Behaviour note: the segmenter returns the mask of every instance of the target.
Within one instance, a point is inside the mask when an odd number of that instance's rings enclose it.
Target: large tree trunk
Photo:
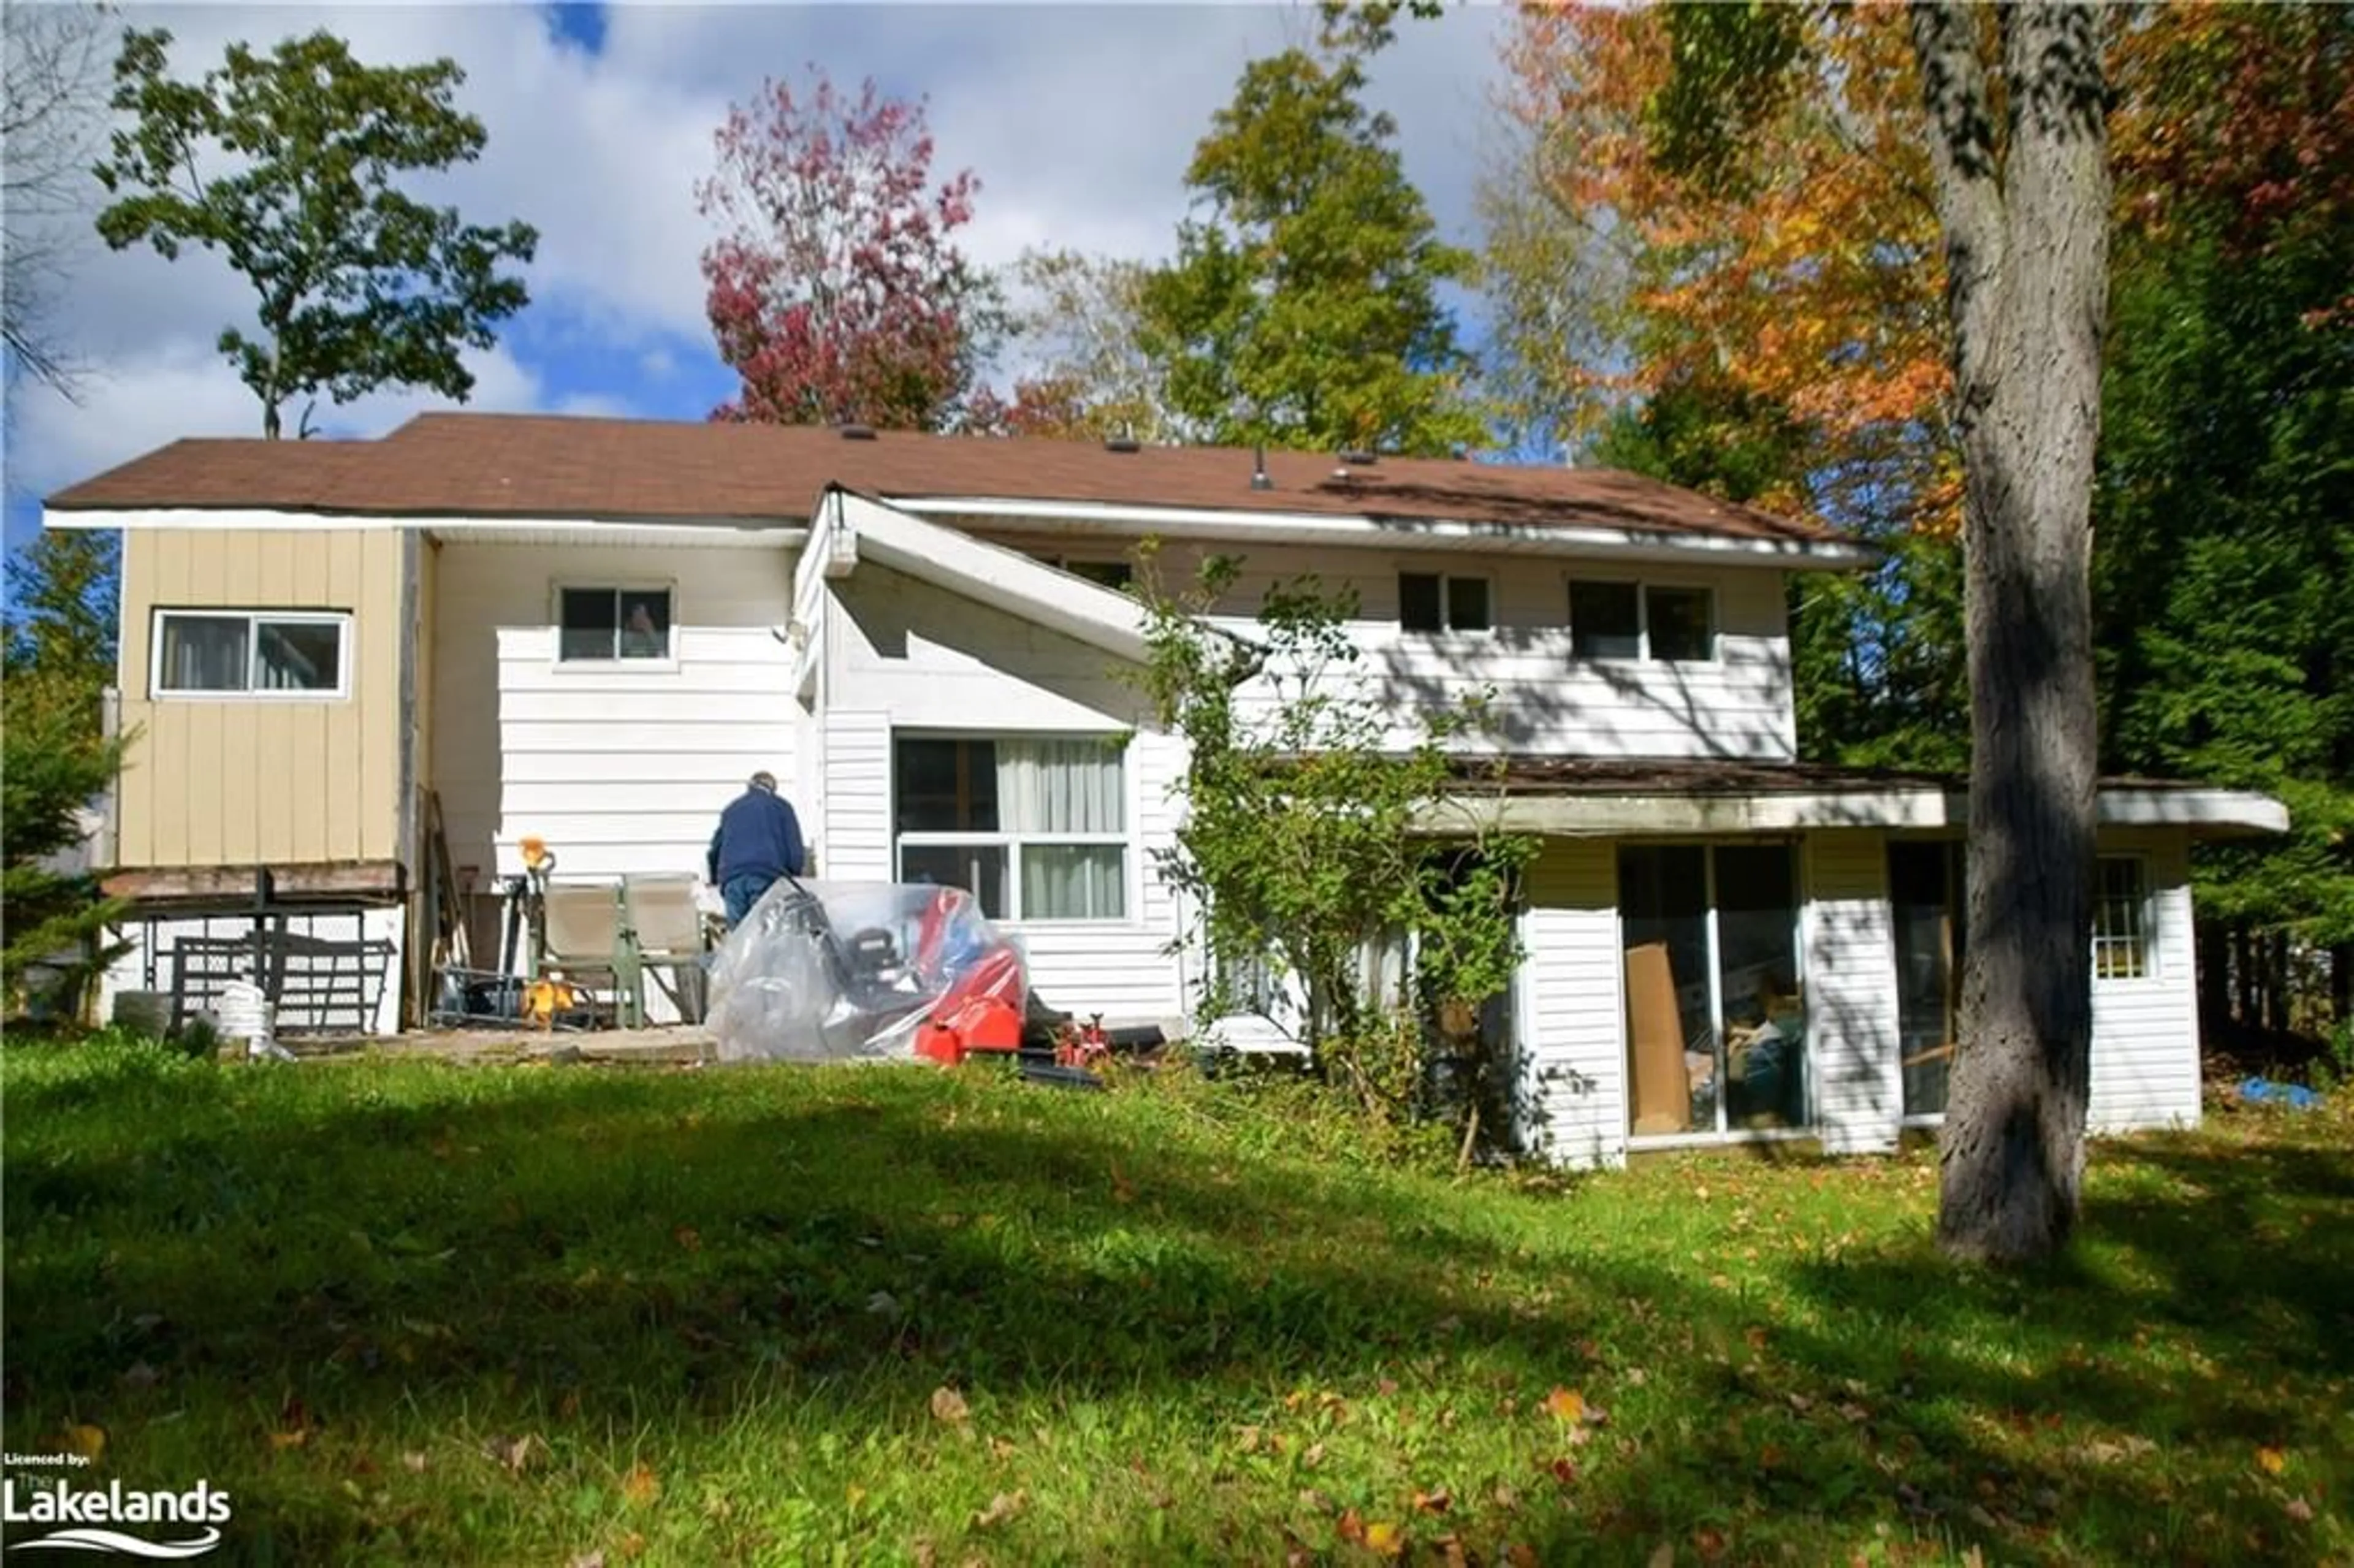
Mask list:
[[[2079,1210],[2089,1070],[2091,894],[2094,868],[2096,719],[2090,617],[2090,510],[2106,294],[2108,183],[2101,50],[2094,6],[2033,4],[1999,12],[2006,124],[1999,135],[1981,50],[1983,11],[1970,5],[1922,4],[1912,13],[1947,249],[1948,302],[1955,328],[1957,418],[1966,470],[1967,626],[1974,747],[1969,795],[1968,938],[1957,1052],[1943,1139],[1939,1243],[1956,1257],[2007,1263],[2040,1257],[2065,1245]]]

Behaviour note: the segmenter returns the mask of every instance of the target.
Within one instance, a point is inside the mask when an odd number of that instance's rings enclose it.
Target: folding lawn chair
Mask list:
[[[623,906],[621,885],[611,883],[549,884],[542,895],[542,948],[535,967],[535,978],[560,969],[567,980],[578,984],[584,974],[610,976],[616,1024],[627,1028],[642,1027],[644,1013],[642,966]]]
[[[707,949],[705,918],[695,899],[695,878],[684,874],[625,875],[621,892],[624,918],[640,967],[670,999],[684,1022],[701,1022],[705,1001],[703,959]]]

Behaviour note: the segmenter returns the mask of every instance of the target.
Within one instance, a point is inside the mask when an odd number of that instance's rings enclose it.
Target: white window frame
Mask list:
[[[160,702],[339,702],[350,700],[356,652],[351,612],[341,610],[156,607],[151,611],[149,700]],[[169,618],[240,621],[248,623],[247,688],[232,690],[201,690],[166,687],[164,678],[164,622]],[[262,623],[335,626],[338,633],[337,683],[333,689],[260,688],[253,684],[260,649],[259,627]]]
[[[1438,607],[1441,625],[1437,629],[1408,628],[1403,620],[1403,592],[1399,591],[1396,620],[1400,635],[1420,637],[1491,637],[1499,625],[1497,584],[1492,575],[1483,572],[1447,571],[1400,566],[1394,570],[1396,578],[1411,576],[1433,577],[1438,582]],[[1458,628],[1452,623],[1451,585],[1459,581],[1476,581],[1482,585],[1487,605],[1487,626],[1473,628]]]
[[[1722,622],[1719,589],[1714,584],[1673,577],[1629,577],[1604,572],[1565,572],[1563,577],[1564,623],[1572,637],[1570,658],[1575,663],[1624,665],[1640,662],[1679,666],[1714,665],[1722,662]],[[1575,652],[1575,627],[1569,602],[1575,585],[1583,584],[1630,587],[1636,594],[1638,652],[1634,656],[1586,655]],[[1653,588],[1700,593],[1704,596],[1708,613],[1708,651],[1703,658],[1670,660],[1655,657],[1651,648],[1649,599]]]
[[[2142,853],[2102,853],[2096,854],[2091,945],[2092,979],[2096,985],[2131,985],[2158,980],[2162,978],[2149,857]],[[2105,886],[2106,864],[2113,862],[2133,865],[2139,893],[2133,904],[2136,928],[2130,937],[2103,934],[2100,927],[2103,912],[2108,902]],[[2137,953],[2138,973],[2105,975],[2102,970],[2103,951],[2118,948],[2130,941],[2131,947],[2123,949]]]
[[[1069,927],[1101,930],[1139,925],[1138,855],[1130,852],[1135,841],[1135,773],[1127,747],[1116,747],[1117,736],[1092,733],[1000,731],[967,732],[895,727],[890,733],[891,755],[886,808],[892,820],[891,857],[895,880],[905,881],[903,849],[969,846],[1006,849],[1005,893],[1007,912],[987,916],[994,922],[1032,928]],[[900,832],[896,826],[898,810],[897,743],[903,740],[967,742],[1093,741],[1118,748],[1121,765],[1119,792],[1124,830],[1119,833],[939,832]],[[1110,916],[1025,916],[1022,910],[1022,855],[1026,845],[1044,847],[1118,847],[1121,852],[1121,913]]]
[[[1812,897],[1803,840],[1770,834],[1739,839],[1675,837],[1624,840],[1613,853],[1612,877],[1617,879],[1617,850],[1696,848],[1702,851],[1705,943],[1708,951],[1710,1025],[1715,1039],[1716,1127],[1682,1133],[1638,1135],[1634,1131],[1632,1037],[1624,976],[1627,922],[1623,892],[1616,898],[1613,917],[1618,958],[1619,1055],[1622,1076],[1622,1146],[1643,1150],[1816,1139],[1826,1135],[1820,1074],[1814,1044],[1816,998],[1811,972]],[[1803,1122],[1790,1127],[1736,1127],[1731,1124],[1726,1083],[1731,1054],[1724,1038],[1726,1031],[1717,865],[1719,849],[1783,846],[1790,856],[1794,906],[1792,978],[1799,996],[1807,1044],[1801,1053]]]
[[[679,599],[674,579],[642,577],[583,577],[553,580],[548,599],[551,669],[559,673],[573,672],[610,673],[618,671],[652,673],[674,672],[679,668]],[[633,592],[666,594],[669,606],[667,652],[662,658],[635,658],[567,659],[563,656],[563,597],[567,592],[610,592],[618,598]]]

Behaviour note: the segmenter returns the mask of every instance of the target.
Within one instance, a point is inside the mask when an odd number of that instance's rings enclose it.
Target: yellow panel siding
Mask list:
[[[367,662],[357,627],[345,653],[353,667],[346,678],[354,693],[351,699],[326,711],[324,783],[327,809],[325,858],[334,860],[361,859],[363,795],[366,790],[358,707],[359,683],[351,679]],[[363,549],[360,535],[347,531],[327,535],[326,586],[322,602],[337,606],[355,606],[360,597]]]
[[[154,804],[153,774],[149,755],[153,743],[152,717],[147,683],[149,648],[149,617],[132,607],[154,603],[154,562],[150,541],[136,534],[125,535],[120,562],[122,619],[116,681],[120,694],[119,717],[122,734],[129,737],[115,796],[116,861],[125,864],[149,864],[152,852]]]
[[[292,789],[284,782],[294,779],[297,737],[316,726],[316,716],[283,704],[257,705],[258,728],[253,767],[260,789],[272,800],[272,809],[261,812],[258,857],[270,864],[297,860],[296,845],[319,843],[324,833],[323,793],[318,789]]]
[[[355,618],[355,641],[359,645],[358,662],[353,673],[355,706],[361,720],[363,770],[361,857],[367,859],[394,859],[400,854],[400,822],[410,803],[403,797],[402,741],[403,710],[401,647],[407,634],[410,607],[404,603],[404,535],[386,529],[361,535],[365,548],[364,582],[354,606],[368,605],[368,614]]]
[[[260,800],[272,788],[256,766],[260,704],[224,704],[219,728],[221,758],[219,863],[250,863],[260,862]]]
[[[125,726],[143,730],[129,750],[121,798],[121,864],[133,867],[273,864],[391,858],[398,845],[402,539],[398,530],[132,530],[126,531],[123,561],[122,709]],[[345,649],[349,694],[341,700],[154,700],[151,686],[153,620],[157,608],[341,610],[353,616]]]

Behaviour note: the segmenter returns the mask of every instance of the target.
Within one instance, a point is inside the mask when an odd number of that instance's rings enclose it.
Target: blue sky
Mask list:
[[[695,211],[692,186],[711,166],[711,131],[767,77],[795,78],[812,61],[843,83],[872,74],[887,92],[928,98],[938,173],[970,165],[982,181],[975,222],[960,235],[976,260],[998,265],[1034,244],[1153,259],[1168,252],[1185,206],[1183,165],[1245,62],[1310,34],[1312,5],[443,5],[382,4],[301,8],[241,5],[125,6],[126,23],[171,28],[177,69],[194,76],[236,38],[260,45],[326,26],[375,64],[453,56],[467,73],[460,99],[490,130],[483,159],[429,187],[476,222],[524,217],[542,231],[528,278],[534,299],[490,353],[473,355],[474,407],[699,419],[733,387],[705,332],[697,256],[713,230]],[[80,408],[38,388],[10,396],[6,538],[12,549],[37,528],[37,497],[182,436],[258,434],[259,408],[212,345],[222,327],[245,316],[244,285],[217,258],[196,251],[169,264],[143,249],[114,254],[89,237],[57,305],[60,334],[93,366]],[[1498,7],[1474,5],[1408,28],[1378,66],[1372,97],[1397,118],[1405,161],[1450,238],[1472,242],[1474,181],[1492,136]],[[330,435],[376,435],[440,399],[386,392],[318,416]]]

